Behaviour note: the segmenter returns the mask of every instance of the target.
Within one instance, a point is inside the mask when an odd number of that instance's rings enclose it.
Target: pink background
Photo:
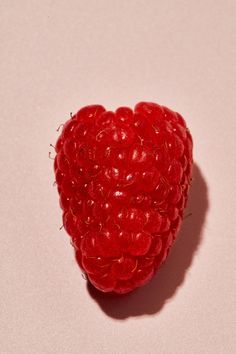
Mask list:
[[[235,261],[236,238],[235,227],[236,194],[235,189],[236,113],[236,2],[232,0],[167,0],[163,1],[137,0],[40,1],[36,0],[0,0],[0,48],[1,52],[0,73],[0,92],[1,112],[0,125],[1,165],[0,184],[1,188],[0,211],[1,236],[0,257],[1,286],[0,295],[0,354],[95,353],[227,354],[236,352],[235,313],[236,304]],[[69,240],[64,231],[59,231],[61,216],[56,189],[52,187],[53,180],[52,161],[48,159],[49,143],[55,143],[57,135],[56,128],[81,106],[91,103],[101,103],[111,110],[120,105],[133,105],[140,100],[153,100],[181,112],[186,119],[193,135],[195,144],[195,175],[188,210],[192,215],[185,220],[178,240],[166,264],[150,284],[127,297],[116,300],[99,295],[87,287],[75,262]]]

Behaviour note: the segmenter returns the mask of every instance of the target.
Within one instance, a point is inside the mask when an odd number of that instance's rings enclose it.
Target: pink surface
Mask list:
[[[1,71],[0,90],[1,114],[0,122],[1,166],[0,184],[1,188],[0,213],[1,217],[0,278],[0,354],[60,353],[64,354],[95,353],[227,354],[236,352],[235,313],[235,246],[235,198],[236,100],[235,31],[236,3],[232,0],[180,1],[103,0],[77,1],[2,1],[0,5],[0,29]],[[57,136],[56,128],[81,106],[91,103],[100,103],[111,109],[121,105],[132,105],[141,100],[155,101],[181,112],[187,121],[195,142],[195,167],[193,184],[187,213],[192,213],[184,222],[179,238],[165,265],[150,284],[128,296],[116,299],[100,295],[86,284],[75,262],[69,240],[64,231],[59,231],[61,217],[56,190],[52,187],[53,179],[52,161],[47,158],[50,143],[54,143]]]

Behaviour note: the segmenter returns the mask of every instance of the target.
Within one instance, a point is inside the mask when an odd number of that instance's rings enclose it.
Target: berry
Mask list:
[[[132,111],[129,107],[120,107],[114,112],[106,111],[104,107],[97,105],[88,106],[83,108],[69,120],[65,124],[56,144],[56,154],[54,167],[57,186],[60,197],[60,205],[63,211],[63,224],[72,241],[79,266],[86,273],[89,280],[96,288],[104,292],[126,293],[147,283],[165,260],[179,230],[187,200],[192,170],[192,139],[184,120],[179,114],[155,103],[139,102]]]

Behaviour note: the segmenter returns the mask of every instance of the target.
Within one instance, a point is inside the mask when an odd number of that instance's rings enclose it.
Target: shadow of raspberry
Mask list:
[[[208,207],[207,186],[199,167],[195,163],[193,171],[193,180],[187,207],[185,211],[186,216],[184,220],[180,231],[176,241],[165,263],[150,282],[146,286],[142,287],[127,295],[104,294],[96,290],[88,281],[87,286],[88,291],[91,296],[99,305],[104,312],[110,317],[121,320],[131,316],[150,315],[160,312],[164,306],[176,293],[178,288],[183,284],[187,271],[191,265],[195,254],[201,242],[204,224]]]

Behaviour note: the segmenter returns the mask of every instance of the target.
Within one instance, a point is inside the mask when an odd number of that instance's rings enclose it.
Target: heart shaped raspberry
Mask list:
[[[104,292],[126,293],[148,282],[166,258],[179,230],[187,200],[192,170],[192,138],[181,115],[155,103],[140,102],[135,106],[134,111],[127,107],[120,107],[114,113],[99,105],[86,106],[65,123],[63,130],[56,144],[56,154],[54,167],[60,200],[60,205],[63,211],[63,225],[70,236],[76,253],[76,259],[82,270],[86,273],[89,280],[96,288]]]

